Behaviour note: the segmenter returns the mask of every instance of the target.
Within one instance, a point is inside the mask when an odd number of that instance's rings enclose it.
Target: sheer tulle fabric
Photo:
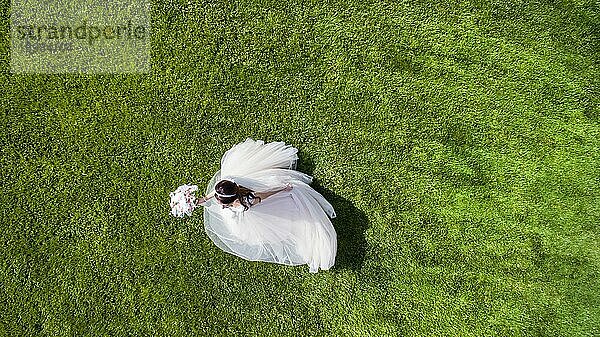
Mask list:
[[[294,187],[291,191],[283,191],[270,196],[263,201],[243,212],[243,207],[224,209],[214,198],[207,202],[204,209],[204,219],[206,232],[213,242],[224,251],[252,261],[261,261],[292,265],[308,264],[311,272],[316,272],[320,269],[327,270],[334,264],[337,246],[336,233],[329,218],[335,218],[335,211],[329,202],[309,185],[313,181],[311,176],[294,170],[297,159],[297,149],[282,142],[265,143],[249,139],[236,145],[226,152],[221,161],[221,170],[216,173],[209,182],[206,190],[207,194],[213,193],[215,184],[222,179],[228,179],[257,192],[263,192],[281,189],[288,182]]]

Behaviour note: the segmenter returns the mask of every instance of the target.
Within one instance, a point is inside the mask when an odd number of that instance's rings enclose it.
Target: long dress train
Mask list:
[[[292,265],[308,264],[310,272],[316,272],[320,269],[327,270],[334,265],[337,247],[336,233],[330,219],[336,216],[334,209],[326,199],[309,185],[313,181],[311,176],[294,170],[297,160],[297,149],[282,142],[267,143],[249,138],[234,146],[224,154],[221,163],[221,169],[215,173],[206,188],[206,194],[213,193],[215,184],[224,179],[231,180],[242,186],[257,192],[279,190],[289,183],[293,186],[292,190],[279,192],[244,211],[242,206],[223,208],[213,197],[204,206],[204,220],[206,232],[213,242],[224,251],[252,261],[261,261]]]

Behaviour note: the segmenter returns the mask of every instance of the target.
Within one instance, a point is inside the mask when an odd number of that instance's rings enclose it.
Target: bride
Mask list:
[[[297,149],[282,142],[267,143],[249,138],[234,146],[225,153],[221,161],[221,169],[212,177],[206,189],[206,195],[195,202],[204,206],[204,223],[207,234],[216,245],[224,251],[252,261],[263,261],[291,265],[308,265],[310,272],[316,273],[320,269],[327,270],[334,264],[337,246],[336,233],[330,219],[336,216],[334,209],[326,199],[309,185],[313,177],[295,170],[297,159]]]

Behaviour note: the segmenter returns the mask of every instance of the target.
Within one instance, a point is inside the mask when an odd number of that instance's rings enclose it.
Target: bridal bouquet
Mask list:
[[[191,216],[193,211],[197,206],[196,202],[196,198],[193,192],[197,191],[198,187],[195,185],[189,185],[185,184],[178,187],[175,191],[170,193],[170,199],[171,215],[178,217],[183,217],[186,215]]]

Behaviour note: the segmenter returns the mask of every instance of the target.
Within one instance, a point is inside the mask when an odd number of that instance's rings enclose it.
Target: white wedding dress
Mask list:
[[[329,202],[309,185],[313,181],[311,176],[294,170],[298,158],[297,149],[282,142],[266,143],[249,139],[234,146],[224,154],[221,163],[221,169],[211,178],[206,190],[207,195],[213,193],[215,184],[223,179],[231,180],[255,192],[266,192],[282,189],[288,182],[294,187],[289,191],[282,191],[272,195],[245,211],[243,206],[224,208],[213,197],[204,205],[204,220],[206,232],[213,242],[224,251],[252,261],[263,261],[291,265],[299,265],[308,264],[310,272],[316,272],[320,269],[327,270],[334,264],[337,246],[336,233],[330,219],[336,216],[333,208]]]

